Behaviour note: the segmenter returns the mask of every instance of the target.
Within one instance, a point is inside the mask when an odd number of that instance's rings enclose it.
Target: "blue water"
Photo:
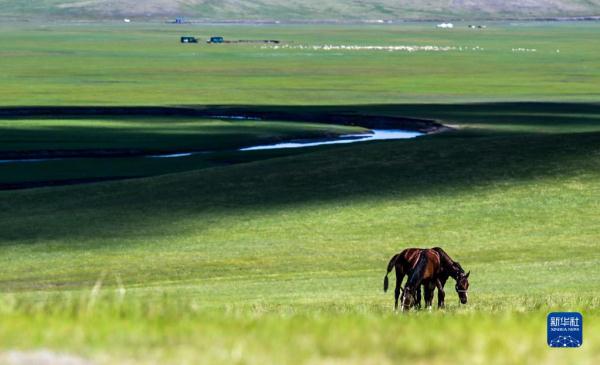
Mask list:
[[[298,148],[338,144],[345,144],[379,140],[393,140],[414,138],[422,135],[424,133],[399,130],[389,130],[377,129],[371,131],[374,133],[368,134],[357,134],[343,135],[335,139],[313,142],[309,141],[303,142],[286,142],[274,144],[248,147],[239,150],[243,151],[262,150],[275,149]]]
[[[0,164],[20,163],[30,163],[43,162],[51,160],[60,160],[58,159],[17,159],[15,160],[0,160]]]
[[[362,142],[380,140],[391,140],[408,139],[417,137],[423,135],[423,133],[398,130],[392,130],[377,129],[370,131],[373,133],[342,135],[332,139],[313,141],[309,140],[305,141],[287,142],[272,144],[252,146],[239,149],[239,151],[249,151],[262,150],[279,149],[298,148],[311,147],[325,145],[358,143]],[[63,160],[66,158],[50,158],[46,159],[27,159],[5,160],[0,160],[0,164],[23,163],[36,163],[50,161]],[[144,156],[147,158],[182,158],[208,152],[180,152],[178,153]]]

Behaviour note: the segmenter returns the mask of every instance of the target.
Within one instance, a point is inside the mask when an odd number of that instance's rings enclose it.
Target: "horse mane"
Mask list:
[[[440,247],[434,247],[433,250],[437,252],[440,256],[442,262],[444,263],[453,264],[454,262],[448,254]]]
[[[440,256],[441,263],[444,268],[448,269],[448,272],[453,275],[451,276],[457,275],[461,273],[464,273],[464,269],[462,267],[459,262],[455,261],[440,247],[434,247],[433,250],[437,252]],[[459,269],[457,273],[455,269],[454,271],[454,267],[458,267]]]
[[[461,273],[465,273],[465,271],[462,267],[458,261],[455,261],[454,263],[459,269]]]

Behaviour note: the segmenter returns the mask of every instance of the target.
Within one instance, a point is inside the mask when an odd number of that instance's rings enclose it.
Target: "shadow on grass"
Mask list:
[[[31,118],[63,118],[67,117],[78,118],[84,117],[91,118],[109,118],[113,117],[140,118],[202,118],[225,119],[240,119],[321,123],[345,125],[354,125],[369,128],[391,128],[425,132],[431,132],[443,127],[434,121],[400,116],[381,115],[376,117],[370,114],[355,113],[358,109],[350,106],[346,108],[301,106],[219,106],[215,105],[205,106],[182,105],[184,106],[160,107],[77,106],[49,107],[8,107],[0,108],[0,119]]]
[[[8,245],[78,238],[112,239],[138,235],[141,229],[148,236],[177,233],[168,231],[172,221],[196,219],[198,233],[209,227],[215,217],[239,216],[309,204],[341,204],[345,201],[364,198],[397,199],[467,193],[475,187],[527,184],[545,178],[596,176],[600,170],[600,131],[599,117],[600,104],[511,103],[472,105],[422,105],[330,107],[255,107],[255,115],[281,115],[282,111],[289,114],[310,115],[316,122],[323,113],[365,115],[406,115],[418,117],[442,118],[467,125],[475,116],[489,111],[489,116],[477,121],[477,125],[498,123],[493,115],[514,113],[514,129],[503,132],[468,133],[462,131],[405,141],[371,142],[349,146],[308,149],[303,154],[236,165],[135,180],[79,186],[0,193],[0,244]],[[547,114],[557,123],[561,123],[561,133],[537,133],[535,129],[521,130],[517,127],[528,124],[527,115]],[[206,107],[203,111],[237,114],[249,112],[247,107]],[[7,118],[6,107],[2,113]]]
[[[79,118],[83,117],[96,119],[109,118],[201,118],[246,117],[267,120],[294,121],[348,125],[358,125],[369,128],[394,128],[411,130],[430,131],[440,127],[434,120],[441,120],[449,122],[475,123],[481,125],[509,124],[513,126],[558,127],[565,128],[565,132],[574,128],[600,128],[600,103],[554,102],[499,102],[495,103],[451,104],[403,104],[318,106],[234,105],[199,105],[151,106],[26,106],[0,107],[0,119],[31,118]]]

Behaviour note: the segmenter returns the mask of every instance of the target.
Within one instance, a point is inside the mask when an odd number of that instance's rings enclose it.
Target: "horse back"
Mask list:
[[[435,279],[440,273],[442,268],[441,265],[441,261],[440,254],[436,250],[430,249],[422,251],[422,255],[424,255],[427,261],[425,269],[423,275],[423,279]]]
[[[409,248],[404,250],[399,254],[399,258],[396,262],[396,270],[399,270],[402,274],[407,274],[416,267],[421,253],[425,249],[415,248]]]

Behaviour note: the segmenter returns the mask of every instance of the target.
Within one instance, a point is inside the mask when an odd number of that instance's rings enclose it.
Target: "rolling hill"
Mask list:
[[[163,18],[171,18],[175,16],[183,16],[189,19],[208,20],[299,20],[303,21],[400,19],[413,20],[436,19],[497,19],[520,18],[571,17],[600,15],[600,0],[422,0],[376,0],[372,1],[358,0],[345,1],[339,0],[293,0],[289,1],[275,0],[252,1],[248,0],[116,0],[32,0],[28,1],[14,0],[0,0],[0,18],[43,18],[106,19],[126,17]]]

